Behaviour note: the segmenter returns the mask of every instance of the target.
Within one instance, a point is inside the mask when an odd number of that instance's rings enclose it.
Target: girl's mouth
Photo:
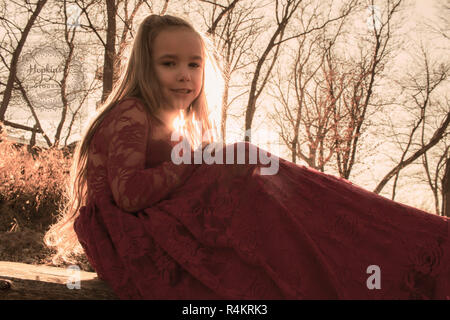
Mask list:
[[[173,89],[171,90],[177,93],[186,94],[187,94],[191,92],[193,90],[185,89]]]

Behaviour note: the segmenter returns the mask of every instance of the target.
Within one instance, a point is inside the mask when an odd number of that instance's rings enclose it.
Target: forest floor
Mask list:
[[[0,232],[0,261],[18,262],[35,265],[44,265],[60,267],[70,266],[70,264],[53,264],[51,258],[55,251],[50,249],[44,244],[43,239],[44,233],[40,232],[24,227],[23,229],[10,232]],[[90,265],[85,256],[77,258],[77,265],[84,271],[95,272]]]

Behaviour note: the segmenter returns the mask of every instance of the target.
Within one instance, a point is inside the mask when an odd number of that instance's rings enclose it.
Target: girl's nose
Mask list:
[[[184,69],[181,69],[178,75],[178,80],[181,81],[189,81],[190,79],[190,75],[188,71]]]

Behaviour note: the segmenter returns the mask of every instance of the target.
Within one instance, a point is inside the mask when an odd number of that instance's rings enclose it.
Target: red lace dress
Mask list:
[[[94,136],[88,155],[88,200],[75,221],[74,228],[90,262],[100,278],[108,282],[120,299],[450,299],[450,269],[449,220],[387,199],[340,179],[279,158],[279,172],[275,175],[261,175],[262,164],[191,164],[188,171],[172,163],[170,141],[151,139],[154,122],[145,112],[140,100],[130,98],[122,101],[106,117]],[[224,151],[244,146],[247,152],[256,146],[243,142],[225,146]],[[373,272],[373,265],[378,267],[378,288],[368,285]]]

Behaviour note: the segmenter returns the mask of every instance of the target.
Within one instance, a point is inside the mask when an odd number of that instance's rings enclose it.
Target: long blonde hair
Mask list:
[[[75,149],[70,175],[69,183],[67,187],[64,204],[58,221],[49,228],[44,237],[44,242],[47,246],[56,250],[56,254],[52,258],[53,264],[58,264],[61,260],[67,263],[77,263],[73,256],[84,253],[73,227],[75,219],[79,216],[79,209],[86,204],[87,196],[87,173],[88,151],[94,135],[103,120],[119,101],[127,97],[137,97],[145,102],[146,111],[151,115],[157,114],[162,98],[153,65],[152,46],[157,35],[166,28],[182,27],[191,30],[197,34],[200,38],[205,56],[216,70],[213,71],[221,77],[217,63],[210,52],[215,48],[206,46],[211,43],[206,37],[195,30],[191,24],[180,18],[168,15],[161,16],[157,15],[148,15],[139,26],[126,67],[121,71],[118,79],[108,97],[100,107],[97,114],[88,127]],[[202,139],[212,142],[218,139],[217,128],[209,112],[205,90],[205,68],[203,68],[203,80],[201,92],[193,102],[188,110],[185,121],[185,133],[190,141],[195,145],[201,144]],[[203,138],[205,132],[211,133]]]

